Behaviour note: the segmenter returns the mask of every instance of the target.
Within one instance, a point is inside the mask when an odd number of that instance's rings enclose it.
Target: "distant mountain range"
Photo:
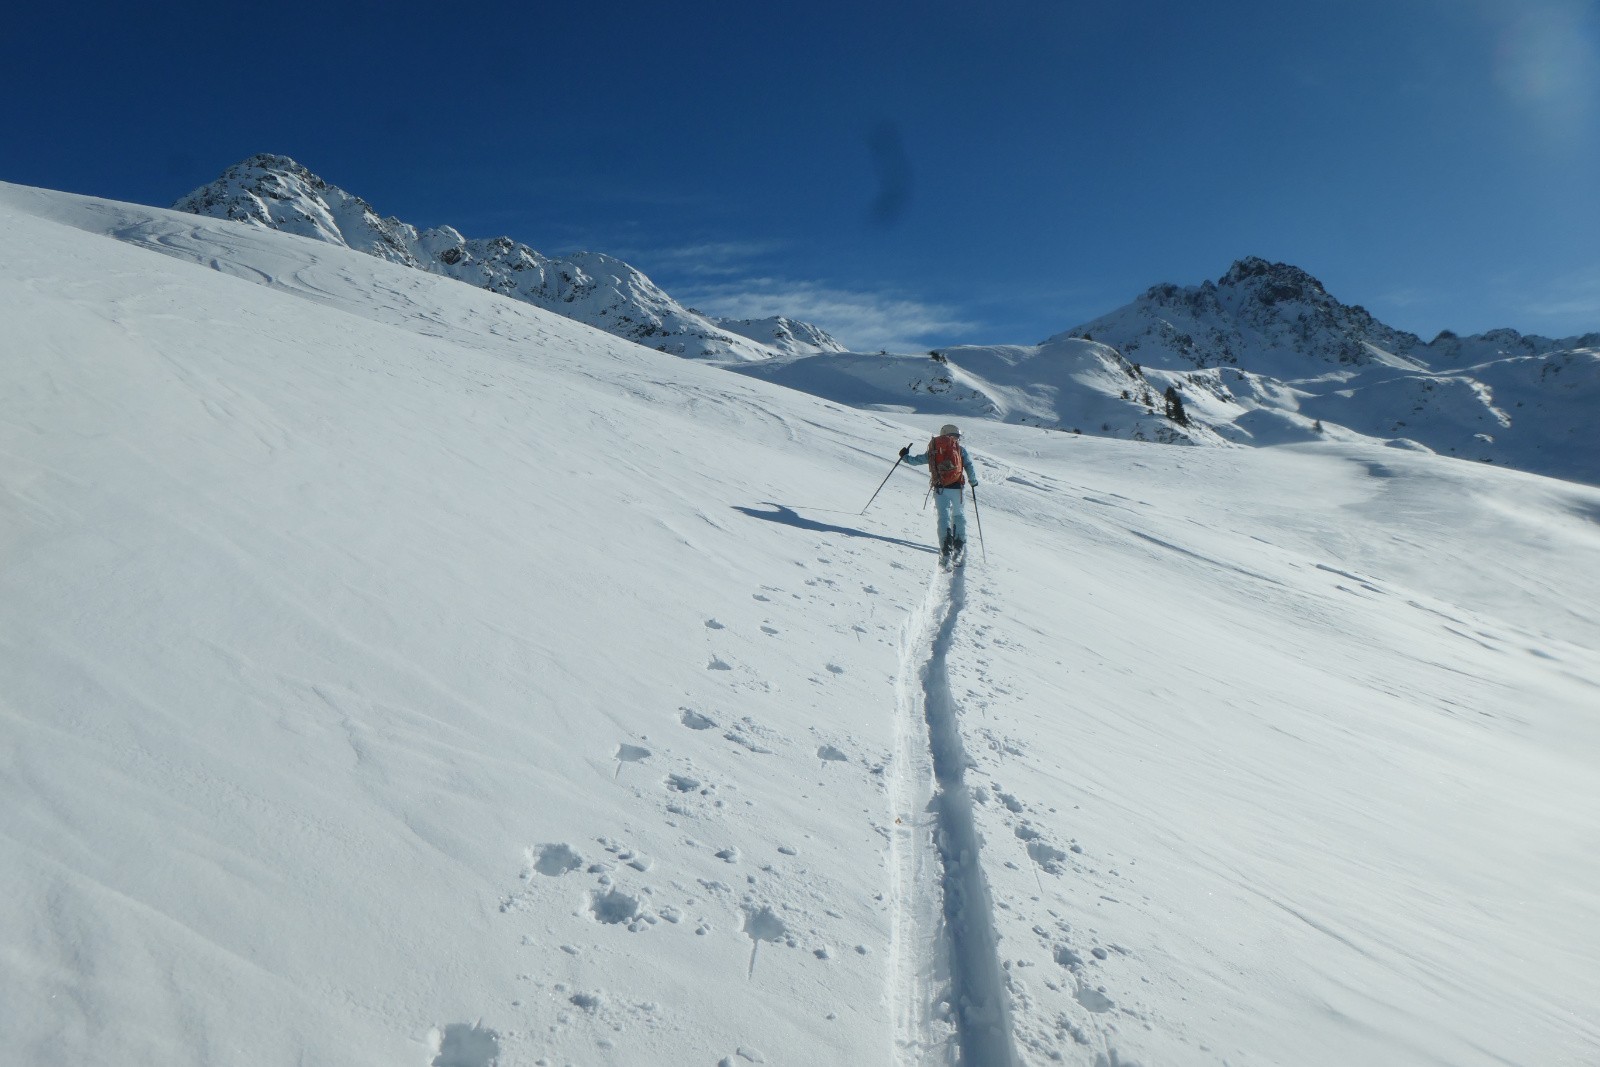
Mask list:
[[[1590,424],[1600,406],[1600,332],[1556,340],[1505,329],[1464,338],[1444,331],[1430,342],[1385,325],[1360,306],[1345,305],[1299,267],[1250,257],[1236,262],[1219,280],[1194,286],[1156,285],[1127,305],[1032,346],[951,346],[916,355],[849,353],[820,327],[781,317],[739,321],[715,318],[685,307],[624,261],[592,251],[554,259],[508,238],[468,239],[449,226],[424,230],[379,214],[362,199],[324,181],[288,157],[258,154],[177,202],[177,209],[299,234],[463,281],[522,300],[664,352],[724,363],[734,370],[857,406],[1032,424],[1046,429],[1171,443],[1261,445],[1356,437],[1600,484],[1600,456]]]
[[[262,226],[349,247],[389,261],[451,277],[535,305],[661,351],[693,358],[758,361],[778,355],[843,351],[843,347],[820,328],[786,319],[720,320],[684,307],[629,264],[602,253],[584,252],[552,259],[508,237],[469,240],[450,226],[421,230],[396,218],[383,217],[363,199],[329,183],[288,157],[262,154],[233,165],[216,180],[178,200],[175,209]]]

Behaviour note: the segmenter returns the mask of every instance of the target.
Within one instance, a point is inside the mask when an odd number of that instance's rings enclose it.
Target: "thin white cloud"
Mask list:
[[[949,341],[950,335],[972,330],[976,324],[963,320],[953,309],[888,293],[841,289],[820,283],[761,277],[685,290],[678,296],[703,312],[724,318],[749,319],[781,315],[820,326],[852,351],[920,351],[929,344]]]
[[[1530,315],[1545,323],[1552,324],[1561,334],[1572,335],[1600,331],[1600,271],[1557,280],[1526,300],[1525,306]]]
[[[745,241],[707,241],[671,247],[627,250],[617,254],[647,271],[654,270],[698,277],[723,277],[748,273],[748,266],[752,261],[780,252],[784,246],[777,242]]]
[[[1439,294],[1435,291],[1414,286],[1406,286],[1389,289],[1370,302],[1371,306],[1403,308],[1425,307],[1439,302]]]

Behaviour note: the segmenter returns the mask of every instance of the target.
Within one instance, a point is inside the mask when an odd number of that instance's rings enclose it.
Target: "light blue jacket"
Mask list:
[[[961,454],[964,479],[963,485],[969,483],[975,487],[979,484],[976,470],[964,445],[959,445]],[[929,460],[928,454],[924,452],[919,454],[914,453],[904,456],[905,462],[914,465],[926,465]]]

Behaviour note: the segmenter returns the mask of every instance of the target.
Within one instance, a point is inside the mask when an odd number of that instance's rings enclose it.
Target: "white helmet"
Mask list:
[[[960,436],[960,430],[955,424],[945,424],[939,431],[939,436]]]

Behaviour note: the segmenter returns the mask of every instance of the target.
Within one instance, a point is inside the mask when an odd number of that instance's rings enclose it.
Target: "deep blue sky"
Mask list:
[[[806,5],[748,3],[605,3],[53,4],[24,0],[32,9],[0,16],[0,179],[163,206],[259,150],[287,154],[386,213],[423,226],[449,223],[471,237],[507,234],[552,255],[587,248],[624,257],[688,303],[723,314],[787,313],[814,321],[858,347],[1036,341],[1119,306],[1155,282],[1199,283],[1251,254],[1304,266],[1337,296],[1422,335],[1506,326],[1559,336],[1600,329],[1600,0],[1337,0],[1331,3],[827,0]]]

